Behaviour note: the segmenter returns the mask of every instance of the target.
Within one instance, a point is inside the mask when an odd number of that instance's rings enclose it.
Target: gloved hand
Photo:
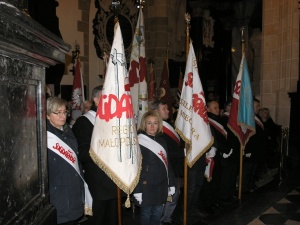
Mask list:
[[[173,186],[171,187],[169,187],[168,195],[173,195],[175,192],[175,187]]]
[[[140,205],[142,202],[142,193],[136,193],[132,195],[134,196],[134,197],[139,203]]]
[[[245,157],[250,158],[251,157],[251,153],[247,153],[246,155],[245,153]]]
[[[227,158],[232,154],[233,150],[232,148],[228,154],[224,153],[223,154],[223,158]]]
[[[211,158],[215,156],[217,150],[214,146],[212,147],[211,148],[206,154],[206,158]]]

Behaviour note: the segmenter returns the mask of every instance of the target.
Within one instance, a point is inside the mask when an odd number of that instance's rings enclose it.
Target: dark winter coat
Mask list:
[[[233,151],[231,155],[224,161],[230,162],[239,163],[240,159],[240,149],[241,149],[239,140],[237,136],[232,132],[228,126],[228,121],[229,117],[228,116],[230,115],[224,115],[220,118],[222,119],[222,123],[225,128],[227,131],[227,142],[229,146]],[[224,152],[227,154],[230,152]]]
[[[48,155],[48,168],[49,180],[50,202],[56,209],[57,213],[57,224],[64,223],[78,219],[83,215],[84,209],[84,184],[82,179],[75,169],[67,162],[61,157],[49,149],[47,149]],[[70,127],[66,124],[63,131],[58,129],[51,125],[52,124],[47,120],[47,130],[55,135],[69,146],[71,147],[73,151],[77,154],[78,150],[77,142]]]
[[[142,161],[142,168],[140,177],[139,182],[134,191],[134,193],[142,193],[142,202],[141,206],[157,206],[165,204],[168,196],[168,187],[175,186],[174,175],[172,171],[169,163],[168,162],[169,169],[169,173],[167,173],[164,163],[150,150],[144,146],[140,145],[141,153],[143,158]],[[166,143],[164,141],[162,134],[159,134],[155,136],[151,136],[144,133],[143,134],[157,142],[168,152]],[[168,181],[168,176],[169,178],[169,184]],[[138,204],[137,202],[134,203]]]
[[[76,121],[72,128],[74,134],[77,139],[78,143],[79,156],[79,161],[81,161],[84,172],[84,177],[89,187],[93,199],[100,200],[108,200],[117,198],[117,187],[113,181],[105,174],[105,172],[96,165],[90,156],[89,152],[93,129],[94,125],[90,121],[89,119],[84,116],[80,116]],[[97,110],[95,106],[92,106],[92,110],[96,111]]]
[[[163,138],[167,145],[168,156],[174,175],[176,178],[181,177],[183,177],[184,163],[184,143],[181,139],[181,145],[179,146],[177,142],[168,135],[165,133],[163,133]],[[164,121],[166,122],[173,126],[171,122],[169,121]]]
[[[268,154],[267,147],[267,135],[263,127],[261,127],[255,120],[256,133],[252,136],[250,138],[245,148],[245,156],[247,153],[251,153],[251,157],[245,157],[244,155],[244,159],[249,162],[253,162],[255,163],[267,161]]]
[[[230,147],[228,144],[227,139],[221,132],[212,125],[210,125],[212,133],[214,137],[214,142],[213,146],[217,148],[217,152],[216,155],[219,156],[223,154],[224,153],[228,154],[229,153],[231,148]],[[215,115],[209,112],[208,113],[208,117],[214,120],[218,123],[223,126],[226,131],[227,131],[220,116]]]

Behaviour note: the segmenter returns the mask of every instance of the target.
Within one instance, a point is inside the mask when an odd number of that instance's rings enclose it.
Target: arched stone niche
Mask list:
[[[111,0],[95,0],[95,7],[98,9],[93,22],[93,28],[95,37],[94,39],[94,43],[96,50],[97,56],[103,60],[104,53],[110,53],[114,32],[114,19],[117,14],[119,21],[123,38],[124,45],[127,62],[129,62],[131,47],[132,40],[135,29],[136,24],[139,10],[134,0],[126,1],[120,1],[120,4],[118,6],[114,7]]]

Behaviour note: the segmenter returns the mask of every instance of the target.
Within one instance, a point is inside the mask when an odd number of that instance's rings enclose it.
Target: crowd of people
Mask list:
[[[92,209],[92,216],[86,215],[88,225],[117,225],[118,198],[116,185],[92,160],[89,153],[91,139],[101,92],[103,86],[97,86],[92,92],[92,102],[87,102],[85,110],[71,126],[67,123],[68,105],[66,101],[57,97],[48,97],[47,102],[47,119],[48,159],[50,202],[55,208],[57,212],[57,224],[70,225],[76,225],[84,214],[85,190],[83,184],[87,184],[93,200]],[[185,144],[175,130],[173,122],[169,118],[168,104],[161,101],[155,101],[149,106],[150,110],[144,114],[141,120],[137,135],[143,159],[141,172],[139,181],[132,195],[133,202],[139,208],[141,225],[162,225],[174,223],[174,211],[177,205],[183,184]],[[210,99],[207,102],[207,112],[214,142],[211,148],[197,160],[193,167],[188,168],[187,210],[188,215],[202,217],[212,214],[233,203],[236,199],[237,181],[239,172],[240,150],[239,140],[227,126],[231,103],[226,101],[222,114],[218,100]],[[254,99],[256,133],[250,138],[243,155],[243,177],[242,188],[243,192],[251,192],[256,190],[255,182],[270,167],[275,166],[272,158],[276,153],[281,127],[274,123],[267,108],[260,109],[260,103],[258,99]]]

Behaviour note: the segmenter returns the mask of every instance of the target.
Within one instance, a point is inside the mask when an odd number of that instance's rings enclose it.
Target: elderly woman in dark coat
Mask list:
[[[57,224],[72,225],[77,225],[79,218],[83,215],[84,209],[84,183],[81,177],[81,170],[78,164],[77,157],[77,142],[70,127],[66,123],[67,113],[66,108],[67,102],[57,97],[51,97],[47,99],[47,141],[48,163],[49,184],[50,196],[50,202],[55,208],[57,212]]]

